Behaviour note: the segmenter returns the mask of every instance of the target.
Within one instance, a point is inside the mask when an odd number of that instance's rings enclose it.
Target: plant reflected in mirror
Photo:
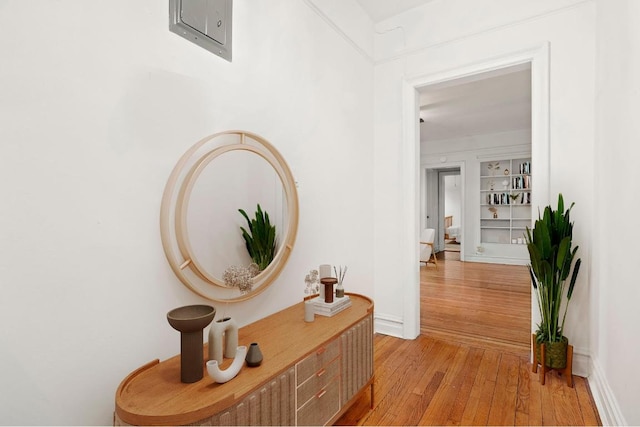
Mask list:
[[[276,227],[270,223],[269,215],[265,210],[264,213],[258,203],[255,217],[252,221],[243,209],[238,210],[246,220],[249,228],[248,232],[244,227],[240,227],[246,246],[248,252],[252,260],[257,264],[260,271],[264,270],[272,261],[276,252]]]

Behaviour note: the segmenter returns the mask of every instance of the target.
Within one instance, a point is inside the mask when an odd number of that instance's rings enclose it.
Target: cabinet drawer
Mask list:
[[[330,343],[318,349],[297,364],[296,369],[297,381],[296,386],[300,385],[327,365],[340,354],[340,344],[339,340],[335,340]]]
[[[336,378],[340,371],[340,358],[338,357],[324,367],[322,368],[300,385],[297,390],[298,408],[302,406],[311,398],[318,393],[331,381]]]
[[[336,378],[323,389],[317,393],[301,408],[297,411],[297,425],[306,426],[315,426],[324,425],[340,410],[339,387],[339,379]]]

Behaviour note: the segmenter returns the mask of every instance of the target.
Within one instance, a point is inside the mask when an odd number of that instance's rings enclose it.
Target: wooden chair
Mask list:
[[[434,248],[435,229],[424,229],[421,235],[420,244],[420,262],[426,264],[431,263],[435,264],[437,270],[437,259]]]

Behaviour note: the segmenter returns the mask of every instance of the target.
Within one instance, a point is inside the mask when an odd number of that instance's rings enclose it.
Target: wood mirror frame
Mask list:
[[[268,141],[256,134],[244,131],[233,130],[217,133],[204,138],[189,149],[180,159],[174,168],[169,178],[162,198],[160,218],[161,239],[166,257],[172,269],[181,282],[194,292],[210,300],[222,302],[232,302],[245,300],[257,295],[266,289],[278,276],[288,260],[296,238],[298,223],[298,198],[294,178],[286,162],[280,154]],[[223,154],[237,150],[257,154],[270,164],[281,181],[286,201],[286,230],[278,235],[278,246],[276,254],[270,264],[253,279],[253,285],[250,291],[243,293],[237,288],[227,286],[222,280],[209,273],[198,260],[190,244],[187,229],[187,214],[192,189],[204,169],[215,159]]]

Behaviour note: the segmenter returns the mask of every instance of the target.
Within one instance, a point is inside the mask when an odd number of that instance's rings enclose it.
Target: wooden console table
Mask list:
[[[369,298],[359,295],[349,294],[353,306],[332,317],[316,316],[314,322],[304,322],[304,303],[300,303],[239,329],[239,343],[244,346],[257,341],[265,358],[260,366],[252,368],[244,366],[237,377],[224,384],[216,384],[205,372],[202,380],[188,385],[180,381],[180,355],[161,362],[155,360],[135,370],[122,381],[117,390],[114,425],[183,425],[187,424],[210,425],[322,425],[334,423],[370,386],[372,408],[374,403],[373,340],[373,303]],[[230,359],[223,362],[222,369],[226,369],[231,363]],[[206,360],[208,350],[206,344],[202,360]]]

